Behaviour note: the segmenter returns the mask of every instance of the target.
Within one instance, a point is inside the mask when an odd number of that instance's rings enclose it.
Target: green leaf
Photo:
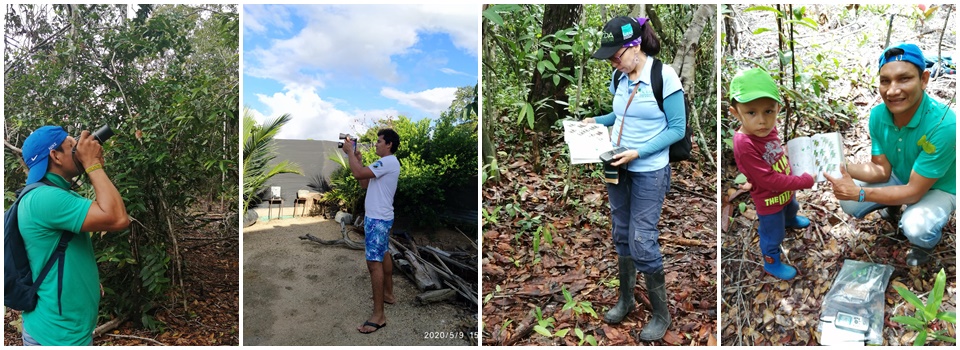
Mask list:
[[[574,330],[576,337],[577,335],[578,339],[583,339],[584,335],[583,331],[579,328],[577,328]]]
[[[592,305],[588,302],[582,302],[583,307],[585,312],[595,318],[599,318],[598,314],[595,311],[592,307]]]
[[[952,324],[956,324],[956,313],[953,311],[944,311],[946,312],[941,312],[937,314],[936,318]]]
[[[485,296],[483,303],[484,304],[488,303],[492,298],[494,296],[493,293],[490,293]]]
[[[551,337],[551,332],[544,327],[540,325],[537,325],[533,327],[534,331],[546,337]]]
[[[557,70],[555,65],[551,62],[546,60],[541,62],[542,63],[546,66],[545,67],[551,71],[555,71]]]
[[[921,300],[914,294],[909,290],[905,288],[895,285],[894,288],[903,299],[912,305],[918,310],[922,310],[925,306]]]
[[[934,338],[945,342],[956,343],[956,339],[944,335],[941,333],[945,330],[940,331],[933,334]]]
[[[744,10],[744,12],[757,11],[766,11],[775,13],[778,17],[783,17],[783,14],[775,8],[770,6],[752,6]]]
[[[790,20],[785,22],[789,23],[793,23],[794,24],[804,26],[816,30],[817,28],[815,21],[813,25],[805,21],[799,20]]]
[[[928,320],[933,320],[937,315],[942,302],[945,285],[945,279],[946,279],[944,270],[941,268],[935,278],[935,284],[928,298],[925,310],[925,314]]]
[[[920,346],[924,345],[927,337],[927,332],[925,329],[920,331],[914,341],[913,346]]]
[[[562,338],[566,336],[570,330],[569,328],[555,332],[554,335],[554,336]]]
[[[759,34],[769,31],[771,31],[771,29],[763,27],[759,27],[761,28],[756,29],[752,34],[756,35]]]
[[[896,322],[913,327],[921,329],[925,327],[925,323],[922,321],[913,317],[907,316],[895,316],[890,318],[890,320]]]
[[[554,50],[549,53],[554,64],[559,64],[560,58],[556,52],[556,50]]]
[[[587,335],[585,339],[589,344],[593,346],[597,346],[597,342],[593,335]]]
[[[552,79],[555,86],[558,86],[560,82],[560,76],[558,75],[553,75],[553,79]]]
[[[504,25],[504,21],[502,17],[498,14],[495,7],[491,7],[484,11],[483,12],[483,16],[495,24],[499,26],[503,26]]]
[[[741,184],[746,183],[747,179],[743,173],[739,174],[738,175],[734,180],[735,184]]]
[[[573,50],[573,47],[571,45],[565,44],[560,44],[562,45],[557,45],[555,48],[555,50],[569,51]]]
[[[740,202],[738,207],[741,214],[745,212],[747,208],[746,203],[744,202]]]
[[[562,293],[564,297],[564,298],[568,303],[572,302],[572,295],[568,292],[570,291],[566,290],[565,286],[562,286]]]
[[[533,106],[530,103],[526,103],[525,108],[527,112],[527,117],[528,125],[532,130],[534,127],[534,119],[535,119]]]
[[[537,69],[542,75],[546,67],[545,66],[547,61],[541,61],[537,63]]]

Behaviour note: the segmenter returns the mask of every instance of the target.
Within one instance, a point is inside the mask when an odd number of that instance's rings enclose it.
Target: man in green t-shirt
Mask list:
[[[130,221],[120,194],[105,172],[101,146],[88,131],[83,131],[77,140],[69,135],[61,126],[43,126],[29,135],[23,144],[23,159],[29,171],[26,183],[31,184],[45,179],[54,186],[42,186],[26,194],[19,203],[18,220],[33,275],[37,276],[56,246],[63,230],[77,234],[69,243],[65,255],[62,294],[58,296],[58,277],[56,273],[49,273],[38,288],[39,302],[34,310],[23,313],[23,345],[92,345],[92,334],[95,327],[101,295],[99,277],[90,232],[123,230],[129,226]],[[86,199],[70,189],[70,181],[85,172],[96,193],[96,200]]]
[[[906,265],[915,266],[930,262],[935,245],[940,241],[942,230],[954,211],[956,203],[956,117],[954,111],[926,94],[924,90],[930,79],[921,50],[914,44],[901,43],[885,49],[879,60],[879,92],[884,103],[871,110],[869,124],[872,161],[864,164],[849,164],[840,178],[828,178],[844,212],[859,218],[882,207],[881,215],[892,221],[898,221],[899,228],[913,246],[906,256]],[[902,205],[907,205],[901,216],[900,211]]]

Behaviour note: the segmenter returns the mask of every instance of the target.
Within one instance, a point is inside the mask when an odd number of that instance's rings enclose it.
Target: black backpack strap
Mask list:
[[[58,263],[58,284],[57,288],[58,304],[58,311],[62,316],[62,298],[65,252],[69,243],[73,237],[73,233],[66,231],[62,231],[61,236],[56,248],[49,258],[37,277],[31,288],[31,295],[36,295],[37,291],[52,267],[54,263]],[[18,201],[27,193],[33,189],[46,185],[47,186],[57,186],[45,178],[34,184],[29,185],[22,190],[18,197]]]
[[[62,315],[62,297],[65,253],[69,243],[73,237],[73,233],[66,231],[62,231],[57,247],[50,257],[37,277],[36,282],[31,286],[31,291],[34,295],[49,272],[52,268],[53,264],[58,262],[58,284],[57,288],[58,302],[58,308],[61,315]]]
[[[621,78],[623,74],[622,72],[616,69],[613,70],[613,75],[614,95],[618,89],[618,87],[620,83]]]
[[[653,57],[654,62],[651,71],[651,84],[654,96],[656,100],[657,104],[659,108],[662,112],[664,111],[663,102],[664,98],[663,94],[663,90],[662,63],[658,58]]]

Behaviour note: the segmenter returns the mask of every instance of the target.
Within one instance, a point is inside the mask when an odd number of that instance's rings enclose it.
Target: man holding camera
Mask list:
[[[392,271],[393,265],[391,256],[388,252],[389,234],[394,219],[393,202],[400,172],[400,163],[394,155],[400,144],[399,135],[391,129],[382,129],[377,133],[378,139],[375,145],[375,152],[380,158],[368,167],[363,167],[361,155],[356,149],[355,139],[346,138],[342,149],[347,156],[352,174],[361,183],[361,187],[366,188],[364,229],[365,233],[365,254],[368,270],[370,272],[374,304],[372,316],[359,327],[358,331],[365,334],[374,332],[386,325],[384,302],[392,304],[396,301],[393,292]]]
[[[85,129],[76,140],[60,126],[43,126],[26,137],[22,151],[23,159],[29,170],[26,185],[41,181],[47,184],[27,193],[20,201],[18,214],[19,226],[33,274],[37,275],[58,244],[63,231],[75,233],[67,246],[63,268],[62,292],[58,292],[58,273],[49,273],[38,289],[39,300],[35,309],[23,313],[23,345],[92,345],[92,334],[96,324],[101,293],[99,278],[90,232],[123,230],[129,226],[130,221],[120,194],[105,172],[101,144]],[[96,193],[96,201],[85,198],[71,189],[71,180],[85,172]]]

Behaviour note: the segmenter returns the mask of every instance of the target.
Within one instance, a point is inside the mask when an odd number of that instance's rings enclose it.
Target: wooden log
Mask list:
[[[477,272],[477,268],[474,266],[467,265],[459,261],[452,258],[450,253],[444,251],[440,249],[430,246],[425,246],[418,249],[422,251],[421,254],[422,256],[424,252],[428,252],[436,254],[446,265],[451,266],[464,271],[470,271],[476,276]]]
[[[437,274],[433,272],[434,270],[428,268],[422,263],[418,257],[409,250],[403,253],[413,270],[414,282],[420,291],[432,290],[439,289],[441,286],[438,280]]]
[[[424,305],[437,302],[442,301],[449,299],[453,297],[457,294],[453,289],[442,289],[438,290],[434,290],[425,292],[420,294],[415,297],[415,301],[420,305]]]

